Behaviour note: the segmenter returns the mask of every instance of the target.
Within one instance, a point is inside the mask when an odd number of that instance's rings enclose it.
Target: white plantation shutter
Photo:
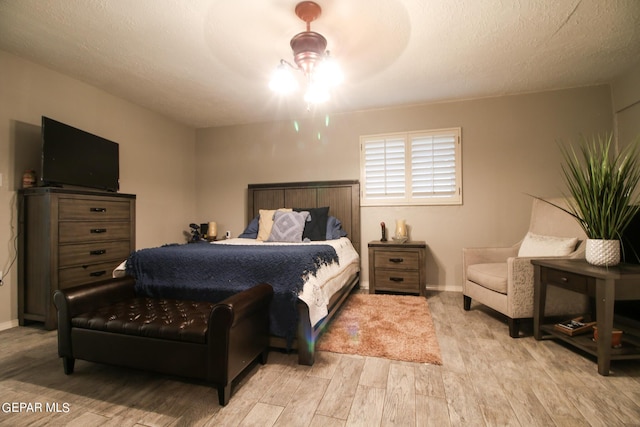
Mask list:
[[[364,185],[364,191],[367,197],[373,199],[381,199],[392,198],[396,199],[405,197],[405,142],[403,138],[380,138],[370,140],[364,147],[365,166],[364,171],[365,176]]]
[[[457,136],[449,134],[443,135],[416,135],[411,137],[411,156],[412,198],[453,197],[457,191],[456,168],[456,154]]]
[[[460,128],[366,136],[361,137],[361,165],[362,205],[392,205],[409,204],[418,205],[441,204],[462,204],[461,173],[461,153]]]

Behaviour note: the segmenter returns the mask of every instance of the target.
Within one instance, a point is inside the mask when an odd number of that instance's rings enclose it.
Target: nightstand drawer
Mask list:
[[[376,251],[374,260],[376,268],[399,269],[405,270],[410,269],[415,270],[419,270],[419,254],[415,251]]]
[[[551,269],[547,269],[547,283],[559,286],[565,289],[571,290],[582,293],[587,293],[588,289],[588,278],[589,277],[560,270]]]
[[[418,270],[412,271],[407,271],[388,269],[383,269],[377,268],[375,273],[376,275],[376,289],[389,291],[412,292],[420,292],[420,278]]]

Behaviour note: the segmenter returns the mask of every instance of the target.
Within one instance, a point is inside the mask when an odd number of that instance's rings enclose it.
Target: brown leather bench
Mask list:
[[[112,279],[54,292],[54,300],[58,316],[58,351],[63,360],[64,370],[67,375],[73,373],[75,359],[116,365],[205,380],[217,386],[220,405],[226,405],[229,401],[232,380],[257,358],[264,364],[267,360],[269,340],[269,305],[274,291],[269,284],[260,284],[232,296],[219,303],[187,301],[136,296],[134,289],[135,279],[128,277]]]

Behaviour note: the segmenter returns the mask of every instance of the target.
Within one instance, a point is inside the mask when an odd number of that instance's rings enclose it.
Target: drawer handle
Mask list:
[[[89,275],[92,277],[98,277],[102,276],[106,274],[106,270],[101,270],[103,271],[98,271],[90,273]]]
[[[404,261],[403,258],[390,258],[389,261],[395,263],[400,263]]]
[[[566,277],[561,277],[560,279],[562,282],[566,283],[570,280]]]
[[[106,233],[107,231],[107,229],[105,228],[100,228],[96,229],[92,229],[91,228],[90,233],[98,234],[102,233]]]
[[[90,212],[106,212],[107,209],[106,208],[92,207],[91,209],[90,207]]]
[[[404,278],[400,277],[390,277],[390,280],[396,282],[400,282],[404,281]]]
[[[96,250],[90,251],[90,255],[101,255],[106,254],[107,251],[103,249],[101,250]]]

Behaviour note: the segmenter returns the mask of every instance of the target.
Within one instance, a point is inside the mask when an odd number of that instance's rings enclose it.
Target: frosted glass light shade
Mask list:
[[[315,80],[328,87],[336,86],[343,82],[344,76],[341,69],[336,61],[330,56],[326,56],[324,60],[319,63],[315,71],[314,76]]]
[[[287,94],[296,91],[298,87],[298,82],[297,80],[289,68],[284,64],[280,64],[276,69],[272,75],[269,85],[270,89],[277,93],[282,94]]]
[[[304,97],[305,102],[312,104],[316,104],[326,102],[329,98],[329,93],[328,88],[324,85],[317,82],[311,82],[308,87]]]

